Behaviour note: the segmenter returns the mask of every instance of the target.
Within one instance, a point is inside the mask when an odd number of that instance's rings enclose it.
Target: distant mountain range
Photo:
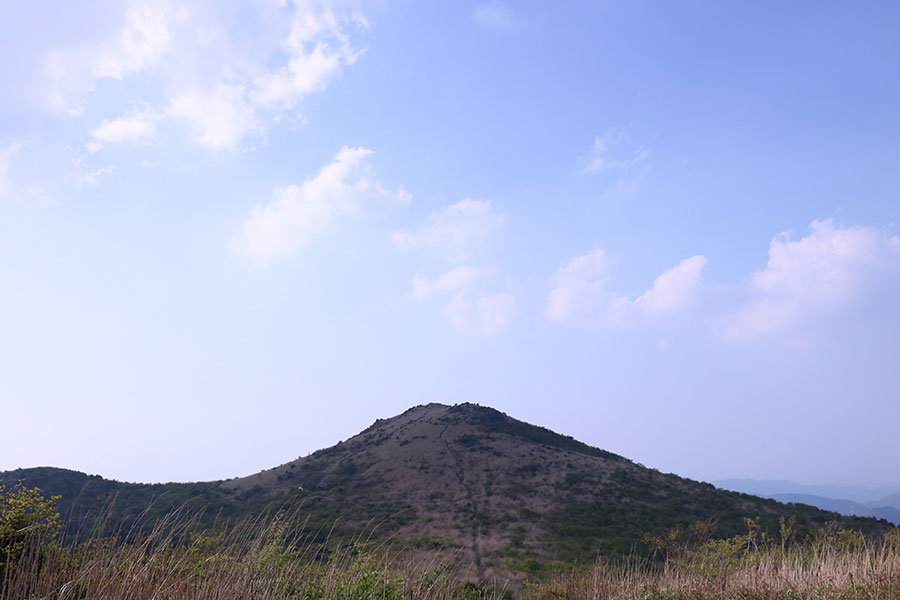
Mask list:
[[[760,524],[776,537],[780,518],[796,516],[799,537],[833,520],[868,533],[888,531],[886,522],[857,517],[846,517],[801,504],[788,505],[660,472],[544,428],[521,422],[493,409],[472,404],[426,404],[374,424],[349,440],[248,477],[217,482],[154,484],[121,483],[66,470],[44,467],[0,473],[0,478],[8,485],[18,480],[64,497],[60,505],[73,531],[87,531],[96,525],[97,515],[114,499],[107,522],[111,528],[129,527],[145,510],[151,519],[181,505],[193,509],[207,508],[205,526],[212,525],[213,516],[220,521],[252,517],[269,508],[296,507],[305,519],[311,544],[363,536],[382,541],[395,551],[408,553],[412,558],[454,562],[474,579],[503,578],[551,565],[591,564],[599,556],[650,551],[646,537],[708,519],[716,520],[720,537],[747,532],[744,517],[760,517]]]
[[[900,525],[900,493],[892,493],[891,488],[878,488],[846,487],[798,484],[787,480],[730,479],[711,482],[718,488],[748,493],[774,499],[786,503],[800,503],[850,516],[872,517],[886,520],[896,525]]]

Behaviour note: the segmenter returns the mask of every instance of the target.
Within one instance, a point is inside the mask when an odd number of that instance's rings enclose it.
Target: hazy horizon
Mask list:
[[[900,111],[900,5],[888,2],[849,4],[577,2],[560,6],[530,1],[433,3],[393,0],[132,2],[6,3],[0,12],[0,205],[0,471],[45,464],[127,481],[200,481],[247,475],[323,448],[416,404],[476,402],[658,469],[702,481],[742,478],[899,488],[900,357]]]

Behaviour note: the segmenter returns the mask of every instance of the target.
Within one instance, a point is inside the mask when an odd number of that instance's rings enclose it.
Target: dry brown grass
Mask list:
[[[614,565],[602,560],[590,571],[557,574],[531,586],[531,597],[539,599],[578,598],[650,600],[715,599],[766,600],[841,600],[862,599],[879,600],[900,599],[900,536],[897,531],[875,544],[856,537],[849,544],[845,538],[826,538],[787,549],[778,547],[747,549],[733,553],[711,551],[703,548],[679,552],[660,565],[648,565],[645,561],[633,560]]]
[[[73,548],[39,539],[29,539],[19,560],[8,568],[0,587],[0,600],[294,599],[299,600],[429,599],[482,598],[662,600],[803,600],[900,599],[900,529],[873,543],[852,532],[825,532],[807,544],[756,544],[748,535],[667,549],[668,559],[654,562],[635,557],[618,562],[600,561],[591,569],[551,574],[520,587],[475,586],[458,580],[453,569],[425,561],[414,562],[390,556],[386,549],[360,537],[353,545],[338,546],[305,529],[301,513],[270,515],[197,535],[198,516],[176,511],[154,526],[149,533],[95,531],[89,541]]]
[[[313,532],[306,534],[298,514],[261,518],[217,529],[218,533],[195,534],[198,517],[175,512],[156,525],[149,534],[117,531],[115,536],[98,530],[90,540],[72,549],[36,538],[28,540],[19,560],[8,568],[0,586],[0,600],[41,600],[262,599],[368,599],[433,598],[438,599],[468,597],[472,591],[453,579],[448,571],[427,562],[397,564],[382,548],[361,538],[351,545],[339,546],[313,541]]]

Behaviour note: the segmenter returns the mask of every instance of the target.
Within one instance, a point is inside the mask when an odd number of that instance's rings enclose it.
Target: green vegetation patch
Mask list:
[[[623,457],[615,454],[583,443],[569,436],[561,435],[543,427],[533,425],[515,420],[496,410],[471,404],[462,404],[449,408],[448,415],[465,416],[470,423],[483,427],[488,433],[498,433],[507,434],[531,442],[551,447],[616,461],[628,461]]]

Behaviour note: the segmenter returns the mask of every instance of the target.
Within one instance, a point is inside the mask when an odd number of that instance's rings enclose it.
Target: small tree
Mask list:
[[[8,490],[0,483],[0,583],[7,569],[15,566],[19,560],[28,540],[36,540],[43,545],[54,540],[60,531],[60,516],[54,505],[62,498],[58,495],[46,499],[39,488],[28,489],[20,482]]]

